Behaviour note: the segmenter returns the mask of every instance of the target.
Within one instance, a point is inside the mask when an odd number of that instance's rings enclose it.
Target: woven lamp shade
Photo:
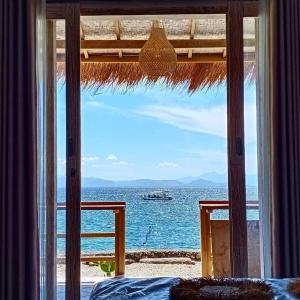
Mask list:
[[[139,57],[139,64],[143,72],[150,77],[157,77],[164,76],[174,71],[176,67],[177,60],[177,56],[174,48],[168,40],[166,36],[164,28],[159,27],[158,23],[154,23],[148,41],[144,45],[140,52]]]

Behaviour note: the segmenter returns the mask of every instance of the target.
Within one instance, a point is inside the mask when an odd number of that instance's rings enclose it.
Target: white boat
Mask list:
[[[143,200],[170,200],[174,199],[172,197],[168,195],[168,191],[152,191],[154,192],[150,192],[147,194],[143,194],[142,196]]]

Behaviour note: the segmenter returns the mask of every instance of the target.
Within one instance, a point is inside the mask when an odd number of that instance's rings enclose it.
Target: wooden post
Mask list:
[[[65,6],[66,20],[66,107],[67,113],[66,118],[67,130],[66,134],[67,140],[67,151],[66,155],[67,159],[66,172],[66,240],[66,300],[80,300],[80,259],[81,249],[80,245],[81,241],[81,207],[81,152],[80,101],[80,4],[70,3]]]
[[[114,210],[115,222],[115,275],[118,276],[119,274],[119,248],[120,243],[119,224],[119,210]]]
[[[230,230],[230,245],[231,275],[234,277],[247,277],[248,273],[247,236],[246,209],[245,165],[244,140],[244,71],[243,48],[243,6],[241,1],[228,1],[227,28],[227,60],[228,80],[227,84],[228,96],[228,163],[229,200]]]
[[[56,48],[55,43],[56,45],[55,21],[49,20],[46,24],[47,36],[46,44],[47,42],[47,86],[46,111],[47,115],[46,138],[46,167],[47,171],[46,184],[47,209],[46,224],[46,272],[46,297],[48,300],[56,298],[56,221]]]
[[[115,211],[115,258],[116,270],[115,272],[116,276],[123,275],[125,274],[125,208],[122,208]]]
[[[120,236],[119,245],[118,255],[119,257],[119,274],[117,275],[124,275],[125,273],[125,208],[123,208],[119,210],[119,238]]]
[[[211,241],[210,236],[211,238],[210,229],[210,212],[206,209],[202,207],[200,207],[201,233],[201,260],[202,272],[202,276],[208,276],[212,275],[211,248]]]

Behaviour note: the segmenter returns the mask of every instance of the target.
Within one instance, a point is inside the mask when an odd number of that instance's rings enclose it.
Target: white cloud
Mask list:
[[[135,111],[137,114],[156,119],[164,123],[172,125],[178,128],[194,132],[199,132],[214,135],[219,137],[226,138],[227,134],[227,109],[226,105],[218,105],[210,107],[195,108],[176,106],[150,105]],[[247,143],[256,140],[256,112],[255,105],[245,103],[245,128]]]
[[[112,162],[113,165],[123,166],[128,165],[128,162],[120,160],[119,159],[116,155],[112,154],[109,154],[106,159],[108,161]]]
[[[85,162],[98,161],[99,159],[99,157],[97,156],[89,156],[85,157],[82,157],[82,161]]]
[[[226,115],[227,113],[225,105],[221,105],[213,107],[207,108],[201,108],[195,109],[177,106],[150,105],[145,107],[142,109],[137,111],[138,114],[160,120],[161,122],[166,123],[185,130],[196,132],[200,132],[214,135],[222,137],[226,137]]]
[[[158,164],[157,168],[177,168],[178,166],[178,164],[171,162],[162,162]]]
[[[85,107],[96,111],[100,109],[100,110],[104,110],[111,113],[116,114],[118,114],[126,117],[128,114],[124,109],[120,109],[116,107],[109,105],[104,102],[99,101],[91,99],[85,102],[83,102],[83,104]]]
[[[117,156],[113,154],[109,154],[106,159],[106,160],[111,161],[118,161],[118,160]]]

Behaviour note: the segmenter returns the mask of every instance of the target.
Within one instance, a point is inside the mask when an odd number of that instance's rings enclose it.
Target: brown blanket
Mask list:
[[[185,280],[181,279],[178,285],[174,286],[170,289],[171,300],[222,300],[220,299],[232,300],[239,299],[244,300],[268,300],[273,298],[273,294],[271,286],[261,281],[242,280],[221,278],[217,279],[209,278],[199,278],[191,280]]]

